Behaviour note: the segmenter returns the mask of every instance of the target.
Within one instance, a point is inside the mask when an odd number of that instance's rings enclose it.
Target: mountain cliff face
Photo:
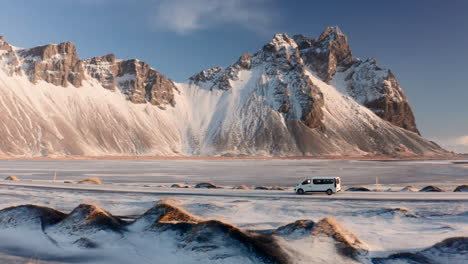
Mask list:
[[[174,95],[174,91],[177,91],[175,84],[170,80],[144,62],[137,60],[117,60],[113,54],[109,54],[101,57],[96,57],[83,61],[84,68],[89,76],[98,80],[105,89],[115,90],[117,88],[124,94],[128,96],[128,98],[131,102],[140,104],[148,102],[163,108],[167,105],[175,106]]]
[[[10,46],[4,38],[0,38],[0,110],[3,114],[0,118],[0,154],[33,156],[68,155],[235,155],[299,156],[306,155],[444,155],[445,151],[420,136],[408,100],[393,74],[379,66],[375,60],[361,60],[353,57],[346,37],[337,27],[328,27],[317,40],[300,35],[291,38],[285,34],[279,34],[254,54],[246,53],[233,64],[225,68],[215,67],[192,76],[184,83],[175,83],[142,61],[136,60],[119,60],[112,54],[83,60],[79,58],[74,45],[70,42],[25,49]]]
[[[343,87],[342,92],[350,96],[362,105],[370,109],[380,117],[400,127],[419,134],[410,105],[403,91],[391,71],[380,67],[374,59],[369,59],[365,61],[353,57],[349,46],[347,37],[336,27],[328,27],[317,40],[311,39],[302,35],[298,35],[293,37],[297,42],[305,62],[316,75],[326,82],[332,84],[336,87]]]

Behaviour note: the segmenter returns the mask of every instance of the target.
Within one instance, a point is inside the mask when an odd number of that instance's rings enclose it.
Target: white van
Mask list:
[[[298,194],[303,194],[307,192],[325,192],[329,195],[341,191],[341,184],[340,177],[315,177],[306,179],[301,183],[297,184],[294,191]]]

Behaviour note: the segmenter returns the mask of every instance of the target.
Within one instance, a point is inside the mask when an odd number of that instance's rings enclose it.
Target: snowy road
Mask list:
[[[65,191],[80,191],[94,193],[109,193],[116,194],[120,193],[131,194],[141,194],[163,196],[201,196],[224,197],[253,198],[286,199],[312,199],[335,200],[352,200],[375,201],[383,200],[390,201],[468,201],[468,193],[458,192],[427,193],[413,192],[347,192],[343,191],[330,196],[320,193],[314,193],[303,195],[297,195],[290,189],[282,191],[276,190],[247,190],[219,189],[176,188],[160,187],[136,185],[110,184],[94,185],[84,185],[60,183],[42,182],[0,182],[0,187],[18,187],[28,189],[56,190]]]
[[[400,186],[413,185],[417,187],[423,187],[430,184],[453,190],[458,185],[467,184],[468,176],[468,164],[458,163],[452,160],[436,160],[368,161],[346,160],[240,160],[142,160],[138,161],[126,160],[90,160],[84,161],[38,160],[0,160],[0,179],[10,175],[14,175],[21,179],[40,180],[51,180],[56,172],[58,181],[71,180],[76,181],[92,177],[98,177],[105,183],[135,183],[148,184],[159,183],[163,184],[182,183],[195,184],[199,182],[211,181],[217,184],[230,186],[241,185],[262,185],[271,186],[276,185],[292,187],[306,177],[317,176],[340,176],[346,186],[358,185],[363,186],[374,184],[377,177],[380,184],[389,186],[394,185]]]

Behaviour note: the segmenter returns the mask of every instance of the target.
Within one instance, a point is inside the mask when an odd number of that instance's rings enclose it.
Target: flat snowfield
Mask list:
[[[401,252],[415,253],[417,257],[429,259],[435,263],[468,263],[468,246],[453,248],[451,244],[441,249],[432,246],[448,238],[468,237],[468,192],[452,192],[457,185],[468,184],[468,165],[462,161],[360,161],[314,160],[142,161],[11,161],[0,161],[0,174],[4,178],[10,175],[18,176],[19,181],[0,181],[0,208],[32,203],[57,209],[68,214],[81,203],[93,203],[112,215],[131,223],[136,219],[138,224],[130,224],[124,232],[104,231],[89,231],[86,222],[72,213],[64,220],[50,227],[34,228],[34,221],[26,223],[11,219],[11,214],[3,215],[0,211],[0,263],[25,263],[30,260],[42,263],[271,263],[236,246],[235,242],[214,242],[216,248],[205,240],[196,241],[199,245],[171,231],[144,232],[137,220],[159,200],[168,201],[203,219],[216,219],[249,231],[266,232],[301,219],[308,219],[317,223],[325,217],[332,217],[345,229],[354,234],[362,243],[367,253],[354,257],[343,255],[328,238],[316,237],[309,232],[294,232],[284,237],[275,233],[282,248],[290,253],[292,263],[412,263],[409,259],[385,259],[393,254]],[[329,196],[322,194],[295,195],[291,187],[307,176],[341,176],[344,187],[363,186],[381,191],[363,192],[342,192]],[[408,184],[418,189],[428,185],[434,185],[446,190],[440,193],[399,192]],[[68,183],[63,181],[76,181],[97,176],[104,182],[100,185]],[[209,180],[225,189],[196,189],[192,185]],[[287,190],[254,190],[254,186],[270,186],[283,185]],[[231,186],[248,185],[251,190],[233,190]],[[174,183],[186,184],[191,188],[169,188]],[[97,247],[82,247],[83,242]],[[380,186],[374,185],[377,176]]]
[[[338,176],[342,178],[344,186],[374,186],[377,177],[380,184],[400,187],[408,185],[414,185],[421,187],[428,185],[451,188],[466,183],[468,176],[468,162],[461,160],[447,160],[369,161],[347,160],[277,160],[273,159],[259,160],[249,160],[236,159],[232,160],[77,160],[0,160],[0,177],[6,177],[12,175],[24,180],[52,180],[57,172],[57,181],[71,180],[76,181],[86,178],[97,177],[106,183],[163,184],[181,183],[194,184],[205,181],[210,181],[220,185],[236,186],[234,185],[271,186],[276,185],[292,187],[306,177],[317,176]]]

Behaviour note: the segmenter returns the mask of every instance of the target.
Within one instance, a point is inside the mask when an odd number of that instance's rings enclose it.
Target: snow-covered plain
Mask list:
[[[253,186],[266,185],[281,185],[290,186],[309,175],[337,175],[342,177],[345,186],[365,185],[371,188],[376,176],[380,179],[382,189],[398,190],[410,183],[420,187],[431,184],[440,186],[448,191],[468,180],[468,168],[466,164],[454,164],[450,161],[396,161],[390,162],[366,161],[267,160],[261,161],[234,160],[230,161],[0,161],[1,175],[17,175],[21,180],[16,182],[6,181],[0,183],[0,208],[31,203],[52,207],[67,213],[83,202],[96,204],[113,215],[129,220],[137,218],[161,199],[169,200],[193,214],[206,219],[217,219],[247,230],[271,230],[300,219],[309,219],[316,222],[325,217],[332,217],[363,241],[369,247],[369,254],[362,262],[366,263],[377,257],[385,257],[397,252],[417,252],[447,238],[468,236],[468,197],[466,193],[344,192],[331,196],[319,194],[297,196],[288,189],[284,191],[241,190],[223,189],[214,190],[198,189],[179,189],[169,188],[170,184],[176,182],[193,184],[205,180],[228,186],[244,184]],[[123,235],[100,233],[88,235],[101,246],[95,249],[83,249],[71,243],[77,236],[47,231],[47,237],[39,230],[22,228],[0,230],[0,260],[4,263],[25,263],[28,259],[37,260],[41,263],[259,263],[233,248],[226,248],[223,254],[230,257],[215,259],[212,251],[201,252],[181,248],[176,239],[166,232],[157,235],[138,232],[136,227]],[[280,239],[285,247],[294,249],[294,263],[356,263],[351,259],[341,257],[329,241],[306,236],[296,239]],[[104,185],[63,184],[63,180],[76,180],[91,176],[102,178]],[[444,256],[434,259],[435,263],[468,263],[467,251],[460,251],[456,258],[444,260]],[[50,181],[55,169],[58,173],[56,184]]]
[[[373,186],[377,176],[380,184],[396,188],[411,185],[422,187],[432,184],[450,190],[461,184],[466,184],[468,176],[468,163],[463,164],[463,161],[446,160],[382,161],[332,160],[289,159],[285,160],[248,160],[237,159],[233,160],[98,160],[67,161],[55,160],[0,160],[0,178],[15,175],[21,179],[38,180],[52,180],[55,172],[57,172],[57,180],[81,180],[85,178],[97,177],[106,183],[120,183],[133,184],[150,183],[159,184],[182,183],[194,184],[204,181],[211,181],[217,184],[230,186],[241,185],[279,185],[287,187],[292,187],[304,178],[312,176],[337,176],[341,177],[345,186]]]

